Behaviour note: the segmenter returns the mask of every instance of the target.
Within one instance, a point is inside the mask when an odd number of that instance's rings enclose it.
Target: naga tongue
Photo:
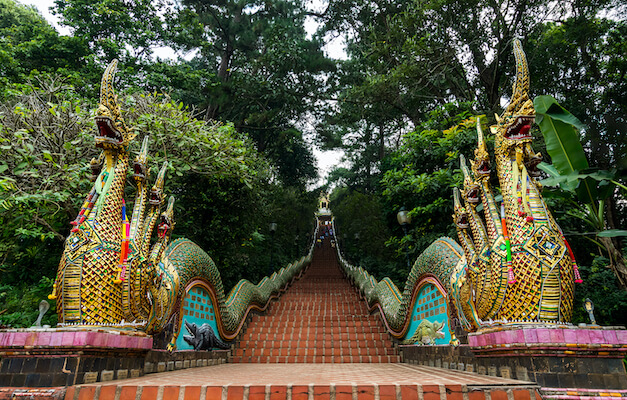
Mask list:
[[[531,125],[525,125],[520,128],[519,134],[524,136],[528,136],[529,131],[531,127]]]

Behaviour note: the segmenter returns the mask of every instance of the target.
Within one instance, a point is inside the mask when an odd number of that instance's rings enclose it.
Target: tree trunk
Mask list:
[[[611,238],[605,237],[598,237],[599,241],[603,244],[608,252],[610,260],[610,264],[609,266],[613,271],[618,279],[619,283],[623,290],[627,290],[627,267],[625,263],[625,260],[620,250],[615,247],[613,242]]]

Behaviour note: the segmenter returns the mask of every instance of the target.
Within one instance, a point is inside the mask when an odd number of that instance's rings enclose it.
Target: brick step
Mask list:
[[[360,324],[372,322],[381,325],[380,320],[377,316],[361,315],[343,315],[339,313],[334,313],[329,316],[311,316],[301,313],[301,316],[296,318],[292,317],[285,317],[282,315],[277,315],[269,314],[261,319],[251,319],[251,322],[263,324],[270,324],[280,326],[284,326],[288,324],[292,326],[300,326],[304,324],[321,324],[319,325],[335,324],[339,326],[347,326],[356,324]],[[298,310],[293,311],[298,313]],[[314,314],[313,312],[309,314]]]
[[[232,360],[238,363],[385,363],[401,361],[398,350],[394,345],[379,316],[370,313],[366,304],[342,274],[332,249],[328,246],[316,251],[311,264],[298,280],[293,283],[277,301],[273,302],[266,313],[252,317],[237,343]]]
[[[332,334],[333,332],[338,333],[370,333],[375,334],[384,332],[384,328],[380,326],[381,324],[370,323],[364,324],[363,323],[340,326],[331,324],[325,325],[321,323],[319,324],[305,324],[302,326],[284,326],[269,324],[250,324],[249,328],[251,332],[264,333],[293,332],[309,332],[313,334]]]
[[[315,347],[305,348],[275,348],[271,349],[265,348],[242,347],[235,349],[235,355],[248,356],[268,355],[281,356],[289,356],[328,355],[398,355],[397,350],[391,347],[386,348],[382,347],[370,348],[360,348],[356,347],[348,348]]]
[[[371,336],[363,338],[350,337],[342,339],[325,338],[321,336],[311,336],[307,337],[294,335],[295,336],[281,336],[283,339],[275,340],[269,340],[253,336],[240,339],[239,343],[247,343],[269,348],[290,347],[330,347],[328,346],[347,347],[364,346],[371,347],[380,346],[385,347],[393,341],[388,337],[384,337],[378,338]]]
[[[325,364],[338,363],[400,363],[400,356],[396,355],[351,355],[329,356],[318,355],[316,356],[235,356],[229,361],[233,363],[268,363],[272,364],[295,363],[327,363]]]
[[[305,348],[328,347],[346,348],[353,347],[387,347],[392,344],[392,340],[376,340],[370,339],[354,340],[316,340],[315,338],[308,340],[286,338],[280,341],[255,340],[255,337],[247,340],[245,339],[240,341],[241,345],[252,346],[256,346],[270,348],[279,348],[283,347],[292,348]]]
[[[263,318],[259,319],[251,319],[251,322],[269,324],[282,325],[289,324],[293,326],[301,326],[305,324],[334,324],[340,326],[354,325],[356,323],[362,323],[375,322],[381,324],[379,317],[373,315],[345,314],[337,312],[330,313],[328,316],[322,315],[323,313],[294,310],[287,314],[274,315],[270,313]],[[298,317],[289,316],[290,314],[294,315],[298,315]]]
[[[372,333],[359,332],[343,333],[319,333],[296,331],[271,332],[270,333],[262,332],[247,332],[241,337],[240,341],[255,341],[262,342],[285,341],[300,341],[302,342],[309,341],[373,341],[377,342],[389,340],[389,335],[382,332]]]
[[[366,316],[359,318],[338,318],[337,316],[325,318],[311,318],[303,317],[299,319],[282,319],[277,316],[269,315],[264,319],[251,320],[251,323],[264,326],[288,326],[293,327],[324,326],[358,326],[363,325],[380,326],[382,325],[378,317],[372,316]]]
[[[279,348],[275,349],[259,348],[250,348],[239,348],[235,350],[235,357],[256,356],[391,356],[398,355],[396,349],[379,347],[375,348],[297,348]]]
[[[384,400],[426,400],[430,399],[455,400],[466,398],[474,400],[504,399],[517,400],[542,400],[537,388],[531,385],[518,385],[511,387],[475,387],[464,385],[453,384],[427,385],[391,384],[311,385],[273,385],[183,386],[170,385],[150,386],[118,386],[114,385],[73,387],[67,388],[57,388],[61,394],[65,390],[65,400],[72,400],[76,398],[83,400],[109,400],[126,399],[159,400],[175,399],[198,400],[228,399],[233,400],[262,400],[266,399],[281,400],[287,399],[298,400],[318,399],[353,400],[379,399]]]

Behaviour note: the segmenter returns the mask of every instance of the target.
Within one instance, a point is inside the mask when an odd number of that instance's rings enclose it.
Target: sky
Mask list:
[[[317,161],[317,165],[319,169],[320,179],[311,187],[313,188],[324,183],[324,179],[328,172],[341,163],[341,159],[344,153],[338,150],[328,151],[321,151],[313,145],[313,153]],[[34,6],[60,33],[66,35],[70,34],[70,28],[59,25],[59,18],[51,13],[50,9],[54,4],[54,0],[18,0],[20,3]],[[344,50],[344,43],[340,37],[330,41],[325,45],[324,50],[329,57],[336,59],[346,59],[346,54]],[[165,47],[155,49],[155,55],[161,58],[174,58],[178,55],[170,48]],[[317,28],[317,24],[312,18],[308,18],[305,24],[305,28],[310,36],[313,34]],[[319,11],[324,8],[323,0],[310,0],[307,5],[313,10]]]

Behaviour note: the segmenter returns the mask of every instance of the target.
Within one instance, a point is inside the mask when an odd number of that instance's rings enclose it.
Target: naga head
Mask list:
[[[481,126],[480,119],[478,116],[477,121],[477,125],[478,145],[476,150],[475,148],[475,159],[471,163],[472,169],[477,179],[489,179],[491,171],[490,157],[488,152],[484,138],[483,132]]]
[[[117,60],[113,60],[106,69],[103,75],[101,83],[100,101],[95,121],[97,125],[96,146],[101,148],[106,151],[117,153],[118,152],[125,151],[129,143],[135,136],[126,124],[121,116],[121,112],[117,100],[117,96],[114,92],[113,87],[113,81],[117,64]]]
[[[170,196],[166,210],[160,215],[160,221],[158,227],[158,236],[160,239],[169,238],[174,227],[174,222],[173,218],[174,212],[174,204],[175,198],[172,196]]]
[[[532,102],[529,97],[529,73],[526,58],[519,40],[515,39],[513,43],[516,66],[516,79],[513,88],[513,94],[510,103],[501,116],[496,115],[497,124],[491,127],[491,131],[496,135],[495,146],[495,153],[500,154],[509,155],[511,148],[517,148],[521,149],[531,142],[533,138],[530,134],[531,125],[535,122],[535,111]]]
[[[480,187],[472,178],[470,172],[466,163],[466,160],[462,153],[460,156],[460,168],[464,176],[464,191],[463,196],[466,201],[472,205],[476,205],[480,203]]]
[[[458,188],[454,186],[453,190],[454,210],[454,221],[456,225],[459,229],[465,229],[469,227],[469,215],[463,204],[460,197],[460,193]]]
[[[148,148],[148,135],[143,140],[141,149],[139,153],[135,159],[133,165],[133,177],[138,185],[145,182],[149,175],[149,169],[147,168]]]
[[[152,206],[158,206],[162,204],[163,198],[163,189],[165,181],[165,176],[168,164],[166,160],[162,166],[159,172],[156,180],[153,186],[150,191],[149,200],[149,204]]]

